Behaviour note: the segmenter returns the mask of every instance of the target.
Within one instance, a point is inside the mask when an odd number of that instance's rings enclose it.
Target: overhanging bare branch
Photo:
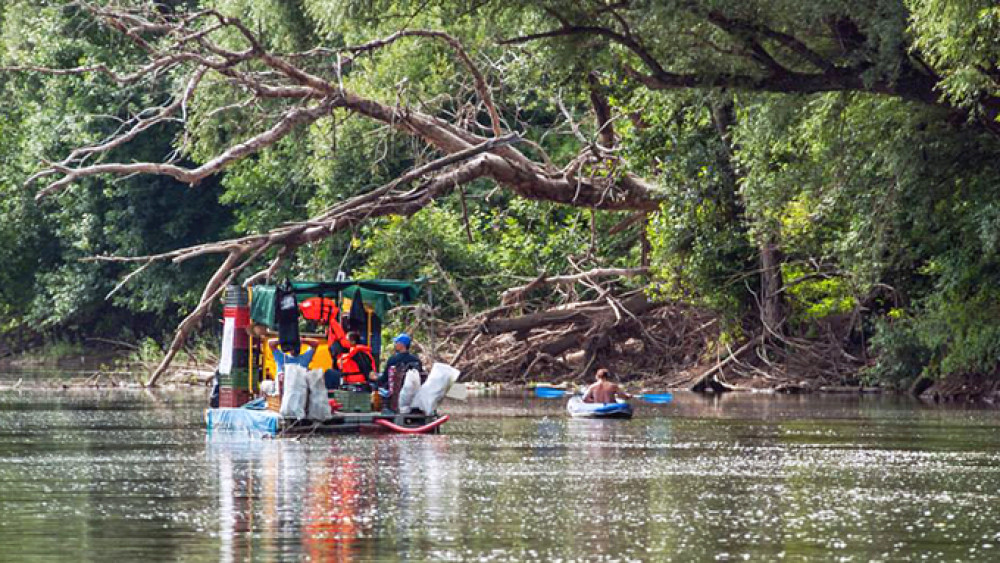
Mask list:
[[[203,179],[220,171],[232,163],[275,143],[296,127],[312,122],[330,113],[335,104],[333,100],[325,100],[315,106],[308,108],[297,108],[287,112],[283,118],[268,130],[232,147],[199,167],[192,169],[170,164],[158,163],[116,163],[100,164],[78,168],[71,168],[61,165],[53,165],[52,169],[65,175],[62,179],[50,184],[35,195],[37,200],[58,192],[80,178],[103,174],[129,175],[139,173],[169,176],[193,186]]]

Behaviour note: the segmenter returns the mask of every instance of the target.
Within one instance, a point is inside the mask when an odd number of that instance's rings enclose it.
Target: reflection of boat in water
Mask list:
[[[630,419],[633,415],[633,410],[631,405],[627,402],[605,403],[585,403],[580,396],[572,396],[567,403],[567,410],[572,417],[577,418],[589,418]]]
[[[294,560],[350,562],[392,560],[402,557],[398,550],[427,529],[427,520],[459,513],[468,499],[458,489],[441,484],[461,482],[459,473],[467,470],[468,465],[455,462],[452,441],[435,439],[385,439],[249,440],[235,433],[212,432],[205,449],[210,487],[218,493],[218,513],[209,513],[207,525],[217,533],[218,561],[271,560]]]

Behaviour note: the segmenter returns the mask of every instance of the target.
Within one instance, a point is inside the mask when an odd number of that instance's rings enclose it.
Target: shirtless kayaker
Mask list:
[[[595,374],[596,381],[587,389],[582,402],[589,403],[615,403],[618,396],[625,398],[631,398],[631,396],[622,390],[617,384],[610,381],[610,374],[607,369],[601,368]]]

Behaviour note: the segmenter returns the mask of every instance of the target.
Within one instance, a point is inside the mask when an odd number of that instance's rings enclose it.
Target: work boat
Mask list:
[[[582,396],[575,395],[568,400],[567,409],[571,417],[578,418],[619,419],[630,419],[633,415],[633,411],[632,407],[629,403],[622,401],[611,403],[587,403],[583,401]]]
[[[343,351],[344,326],[360,334],[362,342],[370,348],[374,371],[379,371],[382,320],[393,307],[415,302],[426,280],[409,281],[374,279],[327,282],[286,282],[280,286],[260,285],[244,288],[232,284],[226,290],[222,345],[218,374],[218,406],[206,410],[206,425],[210,431],[240,431],[281,436],[288,435],[352,433],[437,433],[449,417],[437,413],[437,405],[457,378],[459,372],[446,364],[435,363],[423,383],[411,397],[416,408],[395,404],[399,412],[387,410],[379,393],[348,385],[334,390],[326,390],[322,374],[333,367],[335,358]],[[270,343],[288,332],[290,322],[296,335],[301,320],[308,330],[302,336],[319,342],[307,367],[287,366],[280,381]],[[309,349],[303,343],[300,354]]]

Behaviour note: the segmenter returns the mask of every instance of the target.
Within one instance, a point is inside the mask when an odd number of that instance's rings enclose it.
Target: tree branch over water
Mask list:
[[[184,17],[129,12],[83,4],[94,16],[120,32],[150,54],[154,61],[127,75],[131,81],[140,81],[165,68],[179,69],[183,64],[191,77],[186,88],[152,120],[141,120],[132,128],[99,145],[76,150],[69,157],[34,174],[30,181],[55,175],[62,176],[37,192],[40,198],[63,191],[79,179],[97,175],[155,174],[168,176],[192,185],[275,143],[292,132],[313,123],[339,109],[345,109],[416,137],[433,149],[446,154],[465,150],[488,139],[475,132],[404,105],[391,105],[359,95],[343,87],[337,75],[319,65],[313,70],[296,65],[307,58],[296,56],[281,57],[267,51],[260,40],[240,20],[208,10]],[[261,99],[289,103],[280,118],[269,128],[235,144],[194,169],[158,162],[103,163],[79,166],[83,158],[105,155],[175,112],[203,86],[202,76],[218,75]],[[655,209],[659,203],[651,186],[631,173],[583,178],[566,172],[553,174],[544,162],[535,162],[513,147],[503,146],[496,151],[497,158],[487,159],[488,176],[523,197],[602,209]],[[379,40],[341,50],[353,54],[384,48],[403,37],[441,39],[453,49],[474,78],[477,93],[487,107],[494,136],[502,134],[499,116],[484,77],[456,38],[442,32],[423,30],[404,30]],[[235,28],[248,44],[245,50],[228,50],[212,40],[213,34]],[[45,69],[40,71],[54,73],[108,71],[115,77],[122,76],[101,66],[72,69]],[[159,36],[164,46],[146,39],[144,35]],[[6,70],[28,71],[30,67],[20,66]],[[208,28],[198,29],[199,21]],[[601,159],[591,158],[596,165]]]

